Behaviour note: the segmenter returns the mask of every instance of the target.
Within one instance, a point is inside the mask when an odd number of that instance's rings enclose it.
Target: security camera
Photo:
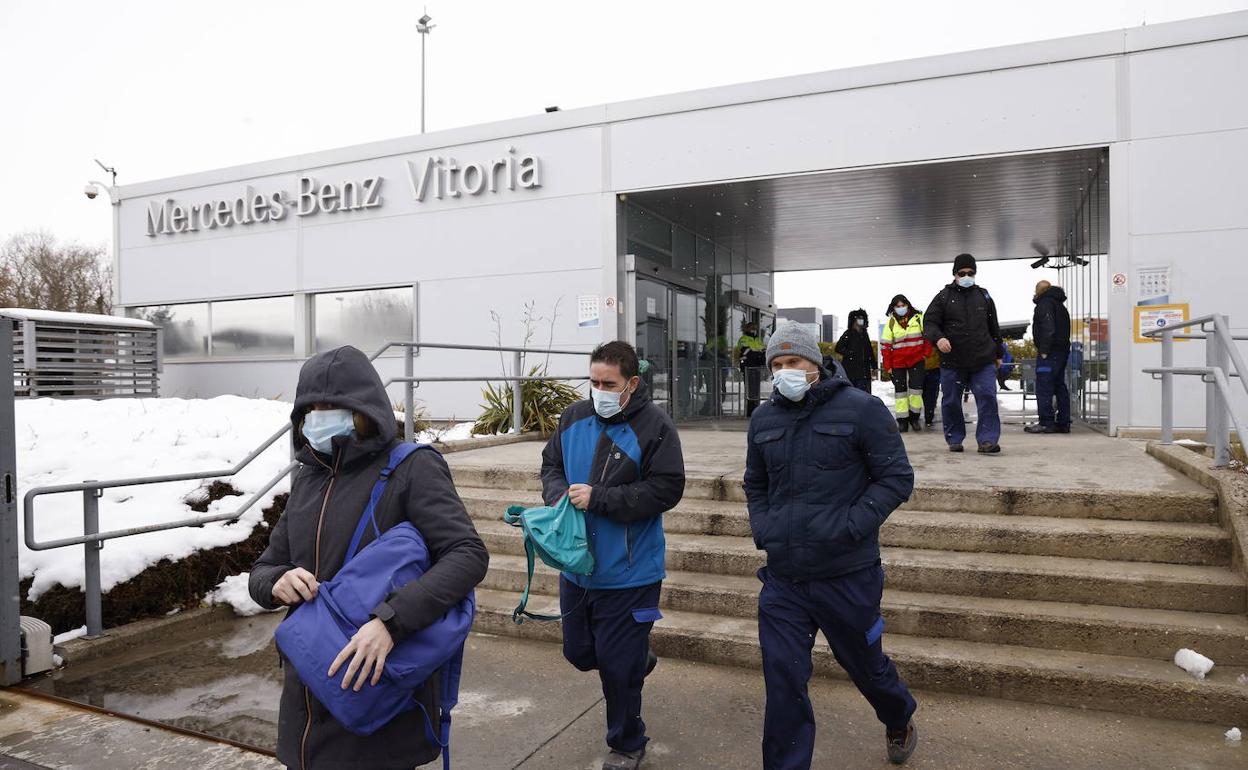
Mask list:
[[[99,193],[99,190],[97,186],[93,184],[87,184],[84,189],[84,193],[88,199],[92,199],[96,198]]]
[[[418,24],[423,25],[427,25],[432,20],[430,16],[425,14],[418,20]]]

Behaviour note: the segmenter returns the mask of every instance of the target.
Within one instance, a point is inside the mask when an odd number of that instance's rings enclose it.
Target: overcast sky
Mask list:
[[[106,200],[88,201],[81,192],[86,180],[103,178],[92,157],[116,166],[123,184],[416,133],[419,125],[419,41],[414,26],[422,4],[379,0],[349,4],[319,0],[218,0],[210,4],[155,1],[3,0],[0,4],[0,164],[0,238],[30,228],[45,228],[62,238],[107,245],[112,231]],[[1039,4],[989,1],[779,2],[632,0],[628,3],[460,0],[427,4],[437,26],[429,39],[428,129],[435,130],[537,113],[550,104],[570,108],[720,85],[1149,24],[1248,8],[1248,0],[1050,0]],[[782,283],[778,301],[809,305]],[[824,310],[840,313],[839,302],[827,301]]]

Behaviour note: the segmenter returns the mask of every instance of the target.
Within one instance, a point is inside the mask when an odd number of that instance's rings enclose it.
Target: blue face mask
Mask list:
[[[604,419],[610,419],[622,411],[621,401],[623,393],[603,390],[591,387],[591,397],[596,413]]]
[[[805,396],[811,385],[807,378],[807,371],[799,369],[781,369],[773,375],[776,389],[786,398],[792,401],[800,401]]]
[[[971,276],[957,277],[957,284],[963,288],[970,288],[975,285],[975,278],[972,274]]]
[[[894,313],[895,317],[901,318],[906,316],[909,309],[907,305],[899,305],[894,309]]]
[[[354,421],[352,411],[344,409],[331,409],[327,410],[312,410],[305,415],[302,430],[303,435],[315,450],[324,454],[333,454],[332,439],[336,436],[342,436],[351,435],[354,431]]]

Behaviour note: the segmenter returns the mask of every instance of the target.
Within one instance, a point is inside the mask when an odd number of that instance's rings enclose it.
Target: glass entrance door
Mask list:
[[[642,378],[650,386],[652,401],[671,413],[672,360],[673,340],[670,306],[671,289],[665,284],[639,277],[635,285],[636,317],[635,341],[639,358],[644,361]]]
[[[636,347],[640,358],[647,362],[646,371],[642,376],[650,387],[653,401],[675,418],[682,421],[706,415],[706,410],[715,408],[709,397],[718,386],[714,378],[714,370],[707,360],[705,329],[705,298],[697,293],[652,279],[637,277],[636,282]]]

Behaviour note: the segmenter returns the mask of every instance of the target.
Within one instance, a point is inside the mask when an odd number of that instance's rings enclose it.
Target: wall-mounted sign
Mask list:
[[[1153,306],[1169,304],[1171,289],[1171,270],[1169,266],[1152,266],[1136,268],[1137,305],[1148,305]]]
[[[238,197],[185,205],[172,198],[149,203],[146,214],[146,235],[153,237],[280,221],[289,215],[300,217],[381,207],[383,202],[381,191],[383,176],[323,184],[311,176],[299,177],[296,193],[283,190],[261,192],[248,185]],[[455,157],[430,155],[421,160],[406,160],[407,173],[413,199],[420,204],[431,198],[442,200],[508,191],[537,189],[542,186],[540,157],[530,154],[520,155],[514,146],[507,146],[501,157],[487,162],[460,163]]]
[[[312,176],[299,178],[297,196],[282,190],[264,194],[247,185],[244,193],[236,198],[211,201],[186,206],[169,197],[162,202],[149,202],[146,218],[146,235],[153,237],[282,220],[290,213],[300,217],[316,214],[375,208],[382,204],[381,189],[383,178],[376,176],[357,181],[345,181],[339,184],[319,183]]]
[[[1177,324],[1181,324],[1189,319],[1189,306],[1186,302],[1181,304],[1149,305],[1135,305],[1134,313],[1135,342],[1140,343],[1160,342],[1160,338],[1151,338],[1142,336],[1144,332],[1153,331]]]
[[[598,295],[580,295],[577,302],[578,322],[578,328],[594,328],[599,326],[601,314],[599,304],[600,300]]]
[[[1118,272],[1112,275],[1111,282],[1111,290],[1113,294],[1127,294],[1127,284],[1128,278],[1126,273]]]

